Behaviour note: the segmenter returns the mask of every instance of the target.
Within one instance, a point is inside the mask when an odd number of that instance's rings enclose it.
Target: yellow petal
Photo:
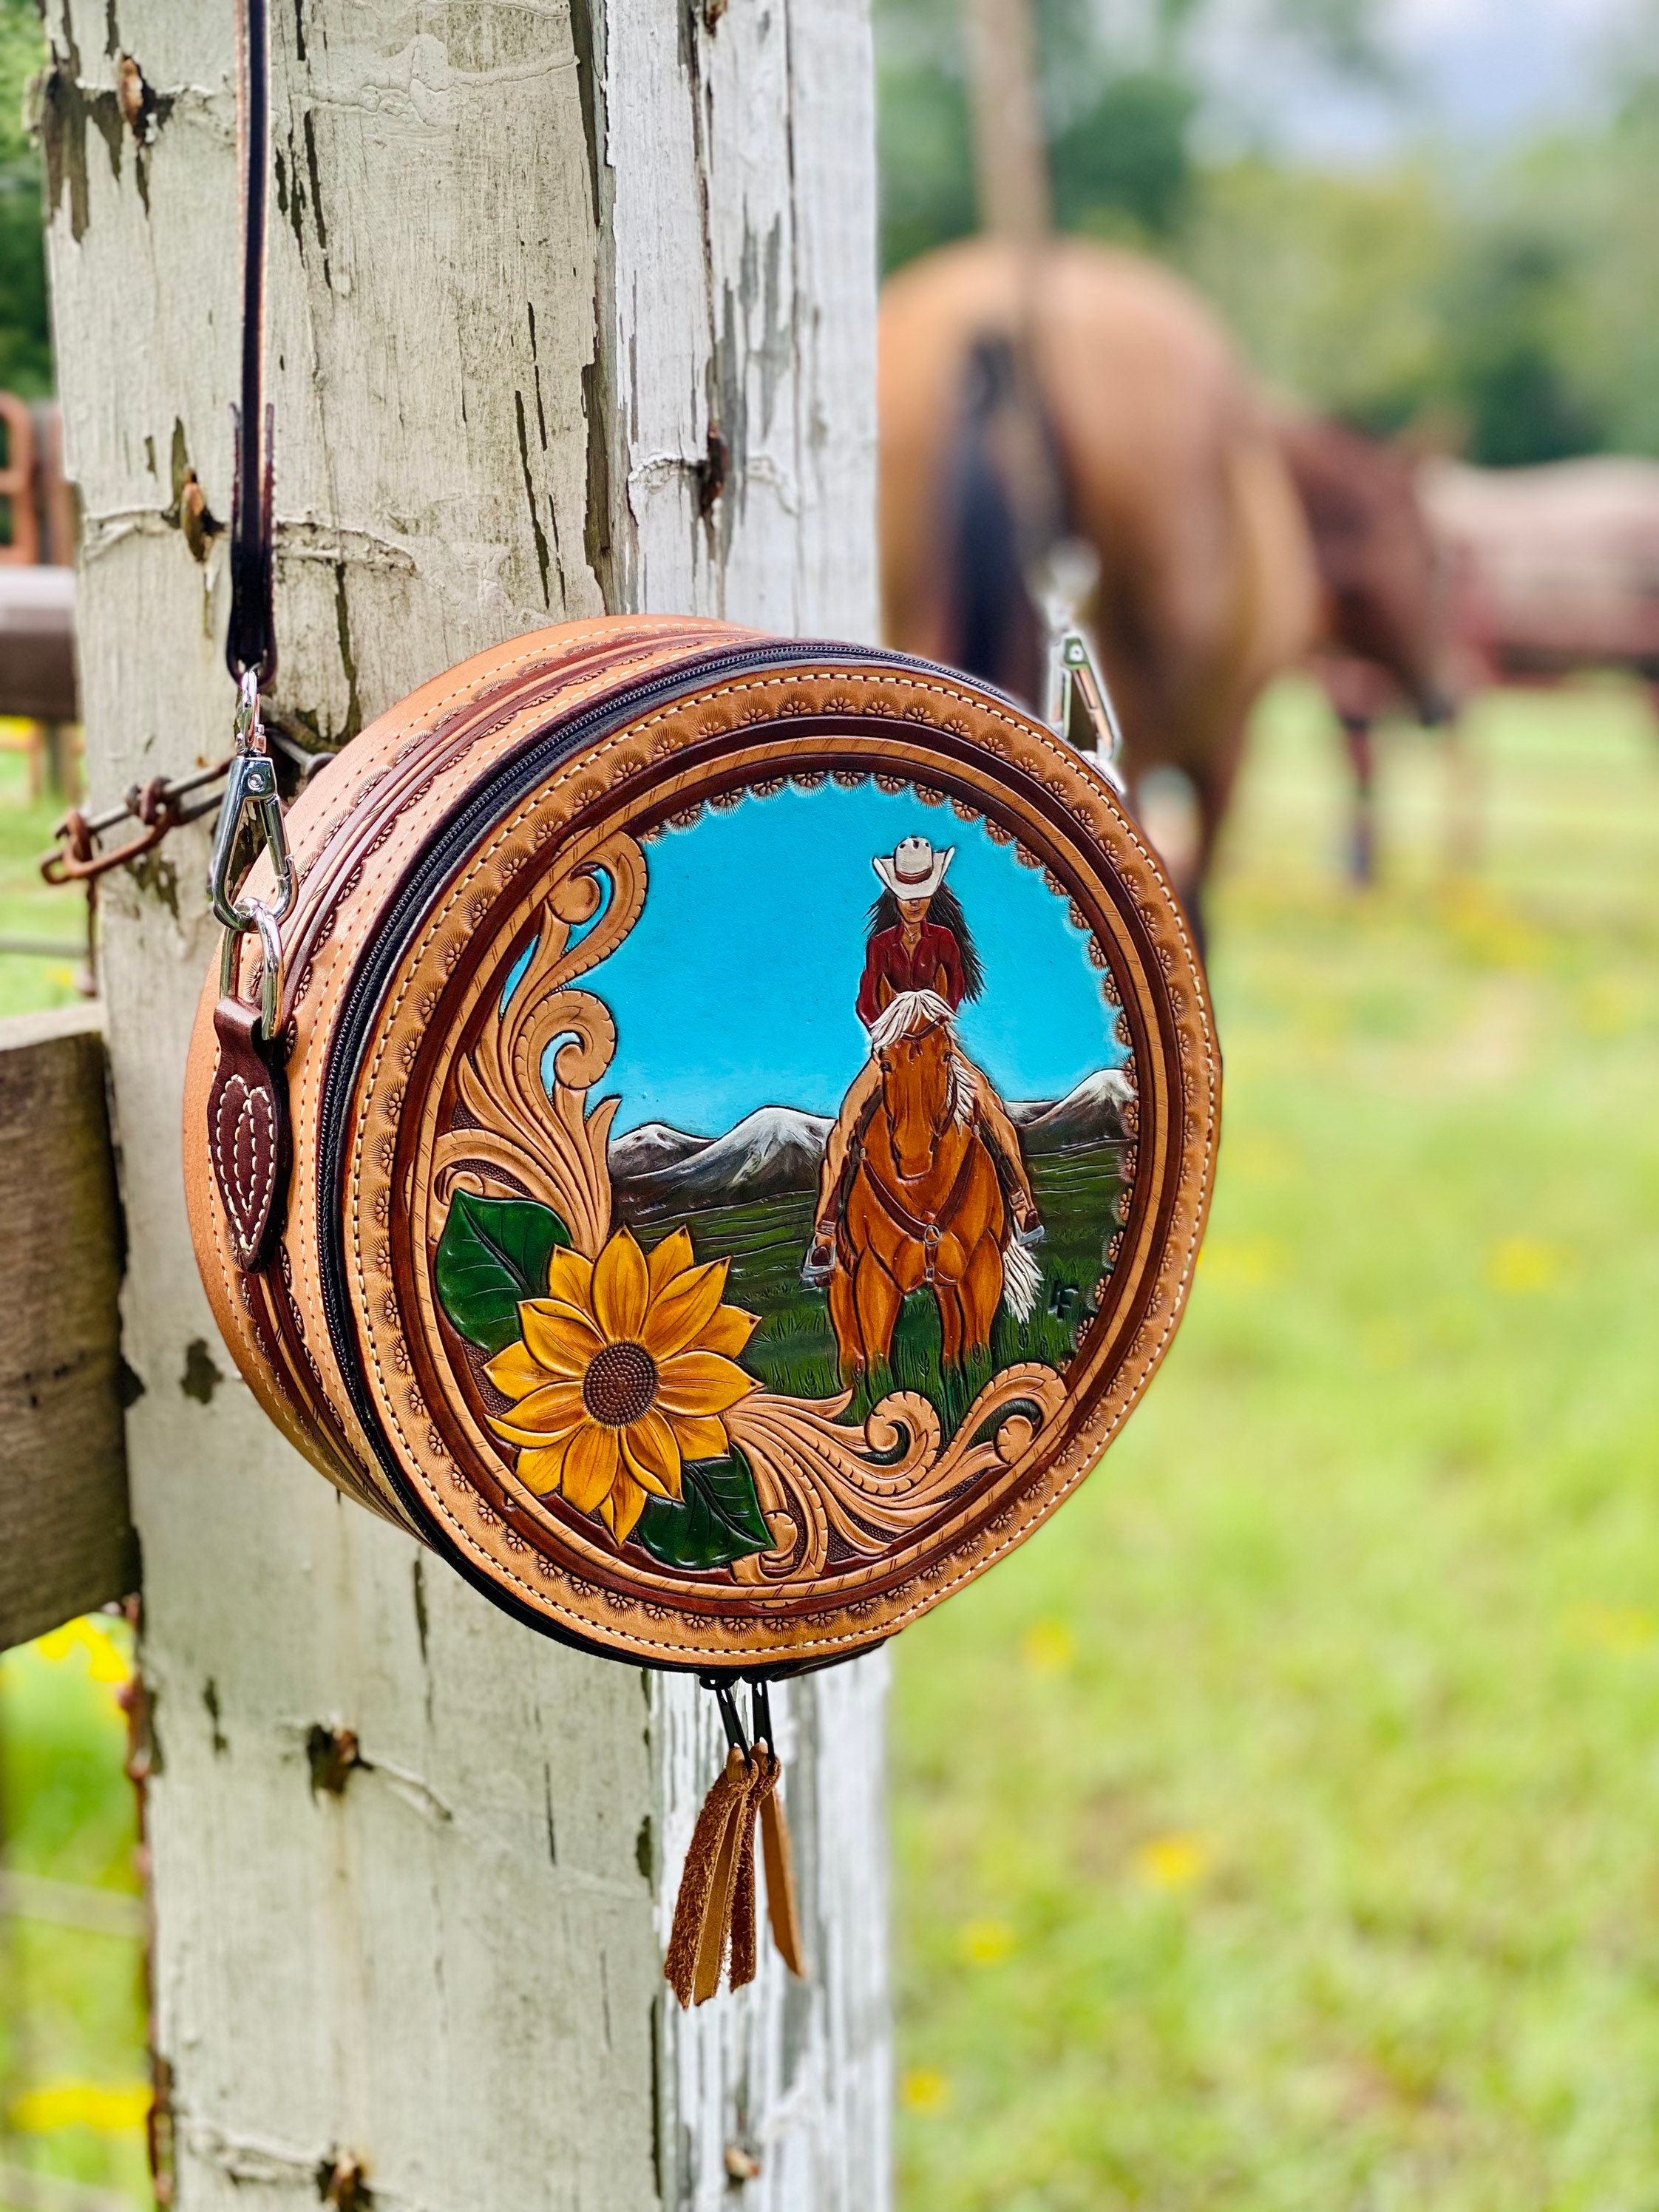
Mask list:
[[[580,1385],[566,1380],[549,1381],[544,1378],[541,1387],[520,1401],[508,1416],[490,1419],[495,1432],[510,1441],[538,1446],[569,1432],[586,1418]]]
[[[622,1474],[598,1510],[619,1545],[626,1540],[637,1522],[647,1500],[647,1492],[626,1474]]]
[[[594,1267],[592,1287],[592,1309],[595,1319],[609,1340],[637,1341],[646,1315],[649,1295],[649,1276],[644,1255],[631,1231],[624,1227],[611,1237]]]
[[[546,1448],[522,1449],[516,1466],[520,1479],[538,1495],[545,1496],[557,1490],[569,1443],[568,1437]]]
[[[730,1442],[723,1423],[716,1417],[678,1415],[668,1418],[684,1461],[722,1459],[729,1455]]]
[[[562,1494],[579,1510],[590,1513],[599,1508],[617,1479],[621,1459],[617,1431],[590,1423],[580,1429],[569,1443],[563,1468]]]
[[[658,1362],[684,1350],[697,1340],[705,1324],[714,1317],[724,1291],[730,1261],[723,1260],[683,1272],[652,1304],[645,1321],[640,1340]]]
[[[549,1380],[548,1370],[536,1359],[524,1342],[514,1342],[486,1364],[484,1371],[494,1386],[509,1399],[519,1400]]]
[[[680,1449],[671,1424],[656,1412],[648,1412],[621,1431],[622,1448],[627,1466],[646,1489],[655,1494],[678,1500],[682,1491]]]
[[[519,1317],[525,1340],[535,1358],[552,1374],[568,1378],[580,1378],[605,1341],[585,1311],[564,1301],[549,1298],[525,1302],[519,1306]]]
[[[730,1360],[714,1352],[693,1352],[680,1354],[662,1364],[659,1372],[658,1406],[669,1414],[712,1414],[724,1412],[757,1388],[752,1379]]]
[[[721,1353],[734,1358],[746,1347],[760,1318],[732,1305],[722,1305],[697,1334],[696,1348]]]
[[[689,1230],[683,1224],[653,1249],[647,1262],[651,1295],[654,1299],[672,1279],[692,1265],[694,1255]]]
[[[550,1257],[547,1290],[550,1297],[577,1307],[591,1315],[593,1263],[570,1248],[556,1248]]]

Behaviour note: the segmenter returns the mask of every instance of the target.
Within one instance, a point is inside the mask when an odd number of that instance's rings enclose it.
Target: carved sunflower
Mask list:
[[[631,1534],[649,1495],[679,1499],[684,1462],[726,1456],[731,1445],[722,1416],[757,1385],[736,1363],[758,1318],[722,1302],[730,1260],[696,1264],[689,1231],[681,1226],[646,1257],[629,1229],[617,1230],[593,1262],[568,1249],[555,1250],[550,1261],[548,1295],[519,1305],[521,1339],[490,1360],[485,1370],[498,1390],[514,1401],[511,1415],[490,1419],[494,1432],[519,1450],[518,1474],[538,1495],[558,1492],[579,1511],[599,1514],[619,1544]]]

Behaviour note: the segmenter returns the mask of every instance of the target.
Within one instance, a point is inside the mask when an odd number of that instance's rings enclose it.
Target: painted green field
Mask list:
[[[856,1403],[860,1410],[891,1387],[921,1390],[953,1425],[993,1370],[1024,1358],[1053,1363],[1069,1356],[1085,1305],[1103,1271],[1103,1246],[1115,1225],[1111,1207],[1121,1187],[1117,1148],[1109,1143],[1033,1161],[1032,1181],[1047,1235],[1034,1254],[1044,1273],[1037,1305],[1028,1322],[1018,1322],[1004,1309],[994,1327],[991,1359],[958,1377],[942,1373],[938,1309],[929,1293],[908,1298],[896,1332],[890,1376],[878,1376]],[[811,1239],[813,1200],[805,1195],[700,1211],[688,1218],[699,1256],[732,1258],[728,1297],[763,1318],[744,1360],[773,1389],[800,1396],[824,1397],[839,1389],[837,1349],[823,1291],[803,1285],[799,1269]],[[682,1216],[672,1210],[639,1228],[647,1248],[678,1224]]]
[[[904,2212],[1638,2212],[1659,2202],[1659,749],[1645,707],[1619,692],[1489,701],[1474,721],[1487,846],[1478,877],[1448,878],[1439,755],[1414,738],[1389,754],[1385,884],[1364,897],[1341,888],[1336,753],[1304,702],[1281,696],[1253,762],[1215,931],[1228,1107],[1216,1206],[1188,1324],[1163,1376],[1102,1470],[1039,1539],[895,1646],[902,2160]]]

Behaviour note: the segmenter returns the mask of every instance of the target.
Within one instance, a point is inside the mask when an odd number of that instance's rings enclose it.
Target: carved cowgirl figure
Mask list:
[[[884,1018],[900,999],[914,1006],[921,996],[932,997],[943,1020],[983,992],[983,969],[960,904],[943,882],[956,848],[938,851],[923,837],[902,838],[891,855],[873,855],[872,865],[884,889],[871,911],[866,962],[857,1001],[857,1015],[871,1034],[871,1052],[848,1091],[826,1143],[811,1245],[801,1273],[808,1283],[823,1284],[832,1268],[836,1222],[850,1146],[875,1105],[882,1086],[879,1052],[885,1042]],[[1035,1243],[1042,1231],[1016,1131],[993,1084],[964,1052],[951,1032],[951,1050],[978,1128],[995,1157],[1021,1243]]]

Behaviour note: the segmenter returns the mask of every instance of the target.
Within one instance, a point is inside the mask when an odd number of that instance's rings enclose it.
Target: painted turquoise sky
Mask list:
[[[957,848],[947,879],[961,902],[987,971],[985,995],[958,1022],[963,1044],[1009,1100],[1060,1097],[1089,1073],[1121,1060],[1083,933],[1071,924],[1066,903],[977,824],[902,794],[828,786],[753,798],[645,846],[649,886],[644,913],[623,944],[583,981],[609,1005],[619,1027],[617,1056],[598,1091],[623,1096],[618,1132],[658,1119],[692,1133],[718,1135],[757,1107],[772,1103],[833,1115],[868,1049],[854,1007],[863,965],[867,909],[880,890],[870,859],[910,834]]]

